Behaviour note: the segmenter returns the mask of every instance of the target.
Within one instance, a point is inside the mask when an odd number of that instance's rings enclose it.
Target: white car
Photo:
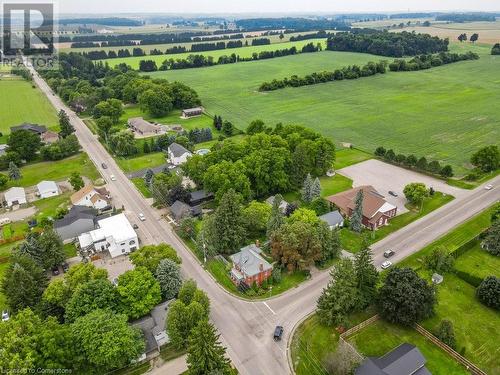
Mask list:
[[[143,213],[139,213],[138,216],[141,221],[145,221],[146,219]]]
[[[4,322],[9,320],[10,318],[8,311],[4,311],[6,310],[2,311],[2,321],[4,321]]]
[[[386,269],[392,266],[392,262],[388,261],[384,261],[381,265],[382,270],[383,269]]]
[[[116,177],[114,175],[110,175],[111,182],[112,181],[116,181]]]
[[[491,184],[489,184],[485,186],[484,189],[487,190],[492,190],[493,189],[493,185]]]

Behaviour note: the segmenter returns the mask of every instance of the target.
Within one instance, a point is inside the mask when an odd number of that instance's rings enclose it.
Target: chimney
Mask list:
[[[262,273],[264,269],[263,264],[264,263],[260,263],[259,265],[259,269]]]

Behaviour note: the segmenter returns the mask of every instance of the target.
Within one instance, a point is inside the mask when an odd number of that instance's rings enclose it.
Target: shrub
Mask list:
[[[482,304],[498,310],[500,310],[500,278],[493,276],[489,276],[484,279],[476,290],[476,295]]]
[[[455,348],[456,344],[453,325],[451,321],[445,319],[441,321],[438,331],[437,335],[436,335],[441,341],[447,345],[452,348]]]
[[[277,267],[275,267],[272,272],[273,282],[278,284],[280,283],[282,279],[281,268]]]

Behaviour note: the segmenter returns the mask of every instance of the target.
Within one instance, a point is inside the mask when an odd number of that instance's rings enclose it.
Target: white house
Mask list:
[[[25,189],[21,187],[12,187],[4,193],[4,199],[6,203],[7,207],[11,207],[14,205],[19,205],[27,203]]]
[[[139,246],[137,235],[124,213],[102,219],[98,221],[98,229],[83,234],[78,237],[80,247],[87,250],[92,253],[96,253],[108,250],[112,258],[135,251]]]
[[[168,148],[168,156],[169,162],[173,165],[177,166],[182,164],[186,162],[188,158],[192,156],[192,153],[180,144],[173,142]]]
[[[104,209],[110,206],[111,202],[110,198],[110,194],[104,187],[100,188],[97,188],[92,185],[87,185],[78,191],[74,193],[71,197],[71,201],[74,206],[82,206],[91,207],[100,210]]]
[[[38,182],[37,187],[39,196],[43,199],[43,198],[47,198],[59,195],[59,189],[57,185],[54,181],[43,181],[39,183]]]

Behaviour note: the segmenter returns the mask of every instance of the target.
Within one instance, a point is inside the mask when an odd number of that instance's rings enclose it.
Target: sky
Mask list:
[[[301,13],[378,12],[459,11],[500,11],[500,0],[367,0],[349,0],[345,1],[327,0],[179,0],[62,0],[58,0],[59,8],[61,13],[143,13],[270,13],[294,12]]]

